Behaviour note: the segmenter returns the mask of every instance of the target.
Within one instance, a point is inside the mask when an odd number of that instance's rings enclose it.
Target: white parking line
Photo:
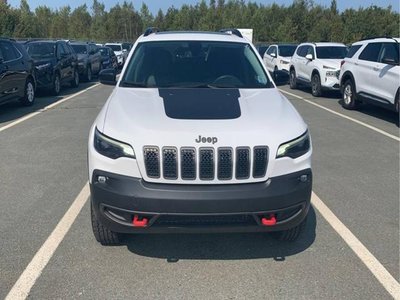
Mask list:
[[[313,191],[312,198],[312,204],[332,227],[340,236],[367,267],[394,299],[400,299],[400,284],[362,243],[334,214]]]
[[[325,107],[312,101],[308,100],[305,98],[281,89],[279,89],[281,92],[291,96],[302,100],[310,104],[325,110],[331,113],[351,121],[358,124],[375,131],[392,139],[398,141],[400,141],[400,137],[390,134],[380,129],[363,122],[355,119],[346,115],[340,113]]]
[[[98,83],[85,89],[67,97],[63,99],[53,103],[37,111],[33,112],[10,123],[2,127],[0,127],[0,132],[15,126],[29,119],[30,119],[39,114],[55,107],[56,106],[61,104],[69,100],[86,92],[100,85],[100,83]]]
[[[59,222],[53,231],[35,255],[5,298],[6,300],[23,299],[27,298],[31,289],[42,272],[74,222],[89,197],[89,186],[87,182],[68,210]]]

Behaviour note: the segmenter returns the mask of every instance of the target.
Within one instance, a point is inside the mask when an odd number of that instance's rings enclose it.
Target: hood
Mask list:
[[[300,116],[288,100],[275,88],[267,89],[185,89],[123,88],[115,88],[107,103],[108,107],[105,114],[101,114],[96,122],[98,129],[110,137],[129,143],[136,149],[141,149],[146,145],[185,147],[198,147],[202,146],[225,147],[268,145],[277,145],[295,138],[305,132],[307,127]],[[215,144],[199,144],[194,141],[200,137],[216,137],[219,141]]]
[[[55,59],[53,58],[37,59],[36,59],[37,58],[33,59],[33,62],[35,67],[45,65],[51,63],[49,64],[53,64],[55,61]]]
[[[85,54],[78,53],[77,55],[78,61],[82,61],[87,59],[89,57],[87,56],[89,55]]]
[[[319,59],[319,60],[323,66],[326,66],[336,70],[340,69],[341,61],[344,59]]]

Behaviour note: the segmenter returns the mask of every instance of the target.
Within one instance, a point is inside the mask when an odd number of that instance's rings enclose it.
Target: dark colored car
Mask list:
[[[103,69],[111,68],[118,69],[118,65],[117,58],[115,54],[111,48],[107,47],[99,47],[99,53],[101,54],[101,58],[102,68]]]
[[[269,45],[270,44],[256,44],[255,46],[261,57],[263,57],[266,50],[268,49]]]
[[[24,47],[20,44],[10,39],[0,38],[0,103],[3,103],[14,100],[20,100],[22,104],[28,106],[34,104],[35,96],[36,83],[34,73],[34,68],[33,61],[29,56]]]
[[[131,49],[133,45],[132,43],[122,43],[122,48],[128,52],[128,54]]]
[[[64,41],[35,40],[37,41],[27,41],[24,45],[28,53],[32,58],[34,62],[36,78],[38,88],[45,89],[49,89],[53,95],[58,95],[63,84],[71,84],[72,87],[77,87],[79,84],[79,76],[77,68],[77,57],[72,48]]]
[[[78,71],[80,76],[86,81],[92,81],[92,76],[99,73],[101,69],[101,56],[98,51],[98,47],[94,43],[73,42],[69,43],[76,53],[78,57]]]

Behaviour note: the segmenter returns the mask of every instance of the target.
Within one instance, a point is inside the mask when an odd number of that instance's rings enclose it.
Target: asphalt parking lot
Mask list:
[[[103,247],[95,241],[90,225],[90,215],[87,188],[86,150],[89,128],[113,88],[92,83],[82,84],[79,89],[65,89],[60,97],[39,96],[34,107],[22,108],[16,102],[0,107],[1,161],[0,180],[2,216],[0,220],[0,298],[26,296],[32,299],[119,299],[127,298],[152,299],[386,299],[399,296],[399,195],[399,128],[396,114],[373,106],[365,106],[359,111],[346,111],[341,108],[337,94],[329,93],[325,98],[313,98],[308,90],[291,90],[285,85],[279,87],[283,94],[290,99],[309,125],[313,140],[314,198],[313,205],[304,236],[295,243],[278,242],[264,234],[143,235],[130,237],[123,246]]]

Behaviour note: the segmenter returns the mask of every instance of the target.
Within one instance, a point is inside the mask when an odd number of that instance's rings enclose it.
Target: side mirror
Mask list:
[[[270,56],[276,58],[277,57],[276,53],[271,53]]]
[[[394,58],[385,57],[382,59],[382,63],[390,65],[398,65],[398,64],[395,60]]]
[[[313,59],[313,55],[311,54],[307,54],[305,57],[307,60],[312,61]]]
[[[101,71],[100,70],[99,76],[99,80],[102,84],[109,85],[116,85],[116,70],[113,68],[108,68]]]

